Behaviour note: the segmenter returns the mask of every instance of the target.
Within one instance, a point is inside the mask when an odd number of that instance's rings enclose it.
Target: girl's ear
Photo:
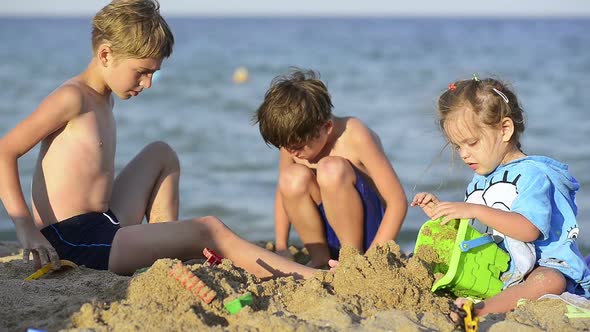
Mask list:
[[[504,117],[501,122],[502,140],[505,142],[509,142],[511,139],[514,133],[514,124],[512,119],[508,117]]]
[[[97,49],[97,57],[103,66],[106,67],[113,62],[113,53],[111,48],[109,44],[100,44],[98,48]]]

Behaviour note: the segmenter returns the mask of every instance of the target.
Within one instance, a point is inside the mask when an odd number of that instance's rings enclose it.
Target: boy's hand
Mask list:
[[[61,265],[58,254],[49,242],[34,225],[32,222],[24,222],[22,223],[14,223],[17,225],[27,225],[22,228],[17,230],[17,237],[23,248],[23,261],[28,264],[31,252],[32,253],[35,268],[38,269],[47,264],[52,263],[52,269],[59,269]]]
[[[426,215],[431,219],[435,219],[433,211],[436,206],[440,203],[439,199],[433,194],[425,192],[421,192],[416,194],[413,199],[410,205],[413,206],[417,206],[421,207]]]
[[[469,219],[476,218],[474,208],[476,206],[475,204],[460,202],[439,202],[432,211],[432,219],[442,218],[441,223],[443,225],[454,219],[462,219],[464,218]]]

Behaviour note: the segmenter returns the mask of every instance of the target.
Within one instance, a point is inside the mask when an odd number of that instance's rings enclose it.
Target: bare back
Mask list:
[[[116,128],[112,111],[113,105],[112,97],[99,94],[77,77],[65,83],[53,93],[57,93],[61,89],[66,89],[80,94],[82,107],[78,115],[71,119],[63,126],[45,138],[42,142],[33,177],[32,188],[33,210],[35,222],[38,227],[43,227],[79,214],[90,212],[101,212],[107,210],[114,179],[114,161],[116,137]]]

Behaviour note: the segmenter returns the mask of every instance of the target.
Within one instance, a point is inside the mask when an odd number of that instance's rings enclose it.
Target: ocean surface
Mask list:
[[[526,112],[527,127],[522,140],[525,153],[547,155],[567,163],[582,187],[577,196],[581,245],[590,249],[590,39],[590,19],[326,18],[167,18],[176,38],[174,53],[163,65],[160,75],[151,89],[128,101],[116,101],[115,114],[118,125],[118,143],[116,166],[119,171],[147,142],[165,140],[178,152],[181,162],[181,218],[216,214],[241,236],[251,240],[273,240],[273,203],[277,174],[278,151],[265,145],[251,119],[272,78],[294,66],[318,70],[332,94],[335,114],[357,116],[380,135],[384,148],[404,186],[409,200],[419,191],[433,191],[445,200],[461,200],[473,173],[459,160],[453,159],[435,123],[435,106],[438,95],[454,80],[469,78],[476,72],[479,77],[494,76],[512,84]],[[90,36],[91,18],[4,18],[0,22],[0,133],[5,134],[33,111],[45,96],[67,79],[85,69],[91,57]],[[420,226],[427,218],[419,208],[410,208],[398,240],[404,249],[411,250]],[[18,161],[24,193],[29,198],[32,171],[38,148],[34,148]],[[14,227],[4,209],[0,209],[0,239],[15,239]],[[245,84],[233,84],[232,73],[239,67],[247,67],[251,79]]]

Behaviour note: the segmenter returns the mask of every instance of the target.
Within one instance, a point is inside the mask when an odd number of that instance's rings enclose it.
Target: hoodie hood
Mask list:
[[[535,165],[546,174],[559,192],[570,199],[570,205],[574,202],[575,194],[579,189],[579,183],[570,173],[567,165],[551,158],[543,156],[528,156],[520,160],[530,160],[536,162]],[[575,204],[572,205],[575,209]]]

